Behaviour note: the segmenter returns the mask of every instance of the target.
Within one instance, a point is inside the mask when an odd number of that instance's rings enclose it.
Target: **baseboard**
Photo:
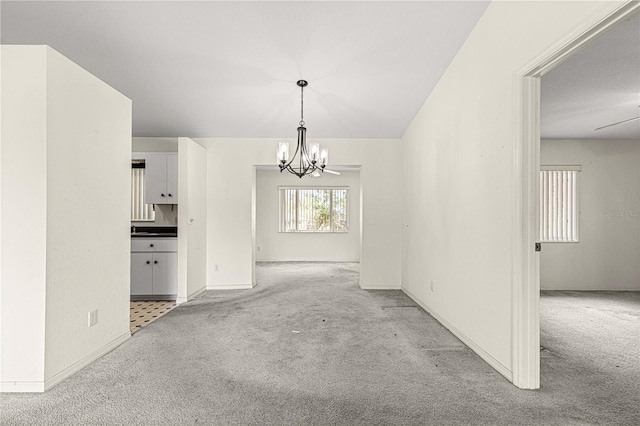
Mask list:
[[[513,382],[513,375],[512,371],[497,360],[472,340],[418,298],[403,286],[401,290],[416,303],[432,316],[467,346],[472,350],[493,368],[511,382]]]
[[[360,289],[365,290],[401,290],[401,287],[398,285],[371,285],[363,284],[359,283],[359,285]]]
[[[45,382],[23,382],[8,381],[0,383],[0,393],[41,393],[45,391]]]
[[[224,285],[226,284],[223,284],[219,285],[207,285],[206,290],[231,290],[246,289],[250,289],[254,288],[254,285],[250,284],[232,284]]]
[[[561,288],[541,288],[540,291],[561,291],[568,292],[566,291],[585,292],[640,292],[640,288],[626,289],[585,289],[565,288],[567,289]]]
[[[256,263],[360,263],[360,260],[346,260],[342,259],[338,260],[327,260],[325,259],[321,260],[317,260],[312,260],[256,260]]]
[[[2,382],[0,385],[0,392],[19,392],[23,393],[30,392],[44,392],[71,376],[125,342],[131,337],[131,333],[128,331],[119,337],[66,368],[44,382]]]
[[[191,294],[187,297],[188,300],[192,300],[196,298],[202,294],[207,290],[207,287],[205,286],[197,290]]]

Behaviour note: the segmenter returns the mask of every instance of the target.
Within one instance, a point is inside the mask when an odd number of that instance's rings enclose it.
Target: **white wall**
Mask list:
[[[132,137],[132,152],[178,152],[178,138],[152,137]]]
[[[277,167],[273,165],[273,170],[257,170],[256,235],[256,244],[259,249],[256,253],[256,260],[261,261],[341,261],[358,262],[360,257],[360,180],[359,171],[342,171],[340,176],[327,173],[318,178],[293,179],[289,173],[281,173]],[[303,186],[307,187],[340,186],[349,188],[349,233],[279,233],[279,186]]]
[[[197,139],[208,151],[208,288],[247,288],[253,285],[252,269],[254,255],[252,211],[254,188],[254,165],[273,165],[279,139]],[[361,270],[360,285],[364,288],[400,288],[400,219],[401,149],[399,140],[344,140],[333,139],[318,141],[329,149],[331,165],[361,166],[362,204],[363,202]],[[295,183],[298,178],[291,174],[291,182]]]
[[[206,289],[207,256],[206,258],[207,234],[207,153],[205,148],[189,138],[179,138],[179,201],[180,211],[179,218],[178,248],[179,264],[178,271],[180,277],[179,281],[178,302],[184,302]]]
[[[43,391],[129,338],[129,235],[131,120],[131,101],[53,50],[42,46],[2,46],[3,86],[11,87],[8,97],[3,89],[3,111],[15,109],[21,114],[3,118],[3,212],[3,253],[12,253],[3,257],[2,390]],[[98,309],[98,324],[88,328],[88,312]],[[15,178],[21,175],[35,175],[24,181]],[[13,93],[16,87],[33,94]],[[20,174],[7,179],[15,170]],[[6,233],[8,228],[15,228],[16,232]],[[33,137],[34,129],[38,129],[38,137]],[[24,135],[32,142],[26,145]],[[5,312],[4,306],[13,306]]]
[[[2,238],[2,264],[0,270],[2,277],[1,346],[2,350],[0,376],[3,388],[11,382],[42,383],[44,379],[45,357],[44,346],[45,342],[46,228],[47,153],[46,149],[47,129],[46,123],[47,105],[46,95],[47,49],[43,46],[28,48],[1,46],[0,51],[2,58],[2,115],[1,138],[2,209],[1,216]]]
[[[598,13],[605,3],[599,2],[492,2],[432,92],[403,137],[403,165],[402,284],[404,290],[454,332],[490,364],[508,378],[512,378],[512,297],[513,231],[516,206],[514,136],[517,130],[514,110],[522,95],[516,92],[515,74],[583,22]]]
[[[557,290],[640,290],[640,140],[542,140],[541,145],[541,165],[582,165],[579,175],[579,243],[543,243],[540,264],[541,288]]]

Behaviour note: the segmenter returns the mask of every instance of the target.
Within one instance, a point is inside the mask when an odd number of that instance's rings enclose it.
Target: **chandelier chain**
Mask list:
[[[301,115],[300,126],[304,126],[305,122],[304,123],[303,112],[303,104],[304,100],[303,99],[304,95],[303,94],[304,90],[304,86],[301,86]]]

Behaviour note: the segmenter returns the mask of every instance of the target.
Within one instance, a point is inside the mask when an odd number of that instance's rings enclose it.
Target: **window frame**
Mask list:
[[[130,222],[155,222],[155,207],[153,204],[145,202],[146,192],[146,162],[144,158],[132,158],[131,177],[131,191]],[[143,208],[146,212],[151,217],[147,218],[134,217],[135,212],[134,203],[137,201],[146,207],[138,206],[138,210],[142,211]],[[141,182],[137,192],[134,186],[135,179],[134,176],[135,170],[142,170],[140,178]],[[136,192],[139,198],[136,198]]]
[[[575,244],[580,242],[580,176],[582,169],[581,165],[541,165],[539,171],[539,196],[538,241],[542,243],[565,244]],[[543,172],[549,172],[547,171],[560,172],[575,172],[575,186],[574,190],[575,194],[575,205],[573,209],[575,212],[575,216],[573,217],[575,224],[575,231],[574,239],[565,241],[555,239],[555,240],[543,238],[544,235],[543,230],[544,192],[543,194],[544,189],[541,183]]]
[[[279,207],[278,218],[278,232],[286,234],[348,234],[350,231],[350,186],[278,186],[278,203]],[[299,222],[299,210],[298,206],[299,200],[299,190],[316,190],[321,191],[326,190],[331,191],[329,199],[329,211],[331,212],[329,216],[330,220],[329,230],[298,230]],[[341,231],[337,230],[333,230],[333,214],[334,190],[342,190],[346,191],[346,204],[345,208],[346,220],[346,230]],[[285,190],[295,190],[295,218],[296,230],[286,230],[285,205]]]

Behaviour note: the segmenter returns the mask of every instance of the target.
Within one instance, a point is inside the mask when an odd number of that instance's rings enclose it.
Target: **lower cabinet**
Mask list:
[[[159,300],[166,299],[175,300],[177,293],[177,252],[131,252],[131,300],[157,299]]]

